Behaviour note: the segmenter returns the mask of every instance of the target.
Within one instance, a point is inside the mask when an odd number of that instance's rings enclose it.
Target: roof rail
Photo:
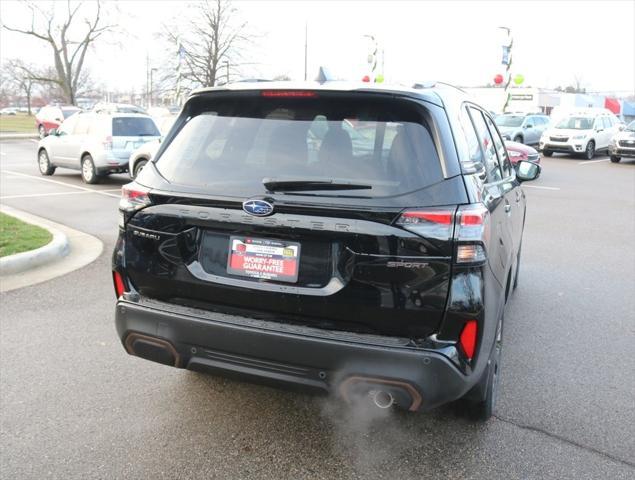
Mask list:
[[[449,87],[458,90],[463,93],[467,93],[466,91],[459,87],[449,83],[440,81],[436,81],[432,80],[434,81],[429,81],[417,82],[411,87],[414,89],[422,89],[440,87]]]

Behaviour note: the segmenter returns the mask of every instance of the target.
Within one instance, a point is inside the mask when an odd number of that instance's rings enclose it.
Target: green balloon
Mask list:
[[[521,74],[517,74],[514,78],[514,83],[517,85],[521,85],[524,81],[524,76]]]
[[[375,83],[383,83],[384,81],[384,76],[382,74],[378,74],[375,78]]]

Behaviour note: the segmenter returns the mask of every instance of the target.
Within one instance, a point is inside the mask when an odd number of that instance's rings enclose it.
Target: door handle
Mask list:
[[[517,203],[520,202],[520,201],[522,197],[520,193],[517,188],[516,193],[516,201]]]
[[[505,212],[509,214],[511,211],[511,204],[510,204],[506,201],[505,207],[503,208],[505,208]]]

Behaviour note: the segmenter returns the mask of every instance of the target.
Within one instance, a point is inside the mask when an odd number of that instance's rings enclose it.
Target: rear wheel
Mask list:
[[[593,140],[592,140],[588,142],[588,143],[585,150],[584,157],[588,160],[592,160],[595,155],[595,144]]]
[[[139,160],[135,165],[133,174],[133,178],[136,178],[144,167],[145,167],[148,162],[147,160]]]
[[[38,130],[39,138],[42,139],[46,137],[46,131],[44,126],[42,125],[41,124],[38,128]]]
[[[545,157],[552,157],[553,153],[552,151],[548,150],[543,150],[543,152],[542,152]]]
[[[46,150],[42,149],[38,155],[38,164],[39,170],[42,175],[48,176],[52,175],[55,171],[56,167],[52,166]]]
[[[496,405],[498,390],[502,347],[503,320],[502,315],[497,326],[494,348],[492,350],[487,367],[481,379],[475,388],[481,391],[481,398],[473,399],[466,399],[467,413],[471,419],[481,421],[486,421],[492,416]]]
[[[81,171],[82,179],[85,183],[89,184],[93,184],[98,183],[99,180],[94,163],[90,155],[86,155],[82,158],[81,167]]]
[[[613,163],[619,163],[621,159],[621,157],[613,155],[610,156],[610,161]]]

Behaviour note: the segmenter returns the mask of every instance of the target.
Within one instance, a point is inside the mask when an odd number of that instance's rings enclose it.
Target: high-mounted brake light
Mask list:
[[[264,90],[260,93],[262,97],[275,97],[298,98],[314,98],[319,97],[317,93],[313,91],[297,90]]]
[[[124,212],[133,212],[151,204],[151,201],[148,195],[149,189],[133,182],[122,186],[122,196],[119,205],[119,209]]]
[[[121,297],[125,292],[126,290],[125,284],[122,275],[118,272],[113,270],[112,275],[113,275],[113,279],[114,287],[117,298]]]
[[[468,360],[472,360],[476,349],[476,345],[477,339],[478,328],[476,320],[468,320],[464,326],[462,330],[460,335],[459,342],[461,348],[464,354]]]

